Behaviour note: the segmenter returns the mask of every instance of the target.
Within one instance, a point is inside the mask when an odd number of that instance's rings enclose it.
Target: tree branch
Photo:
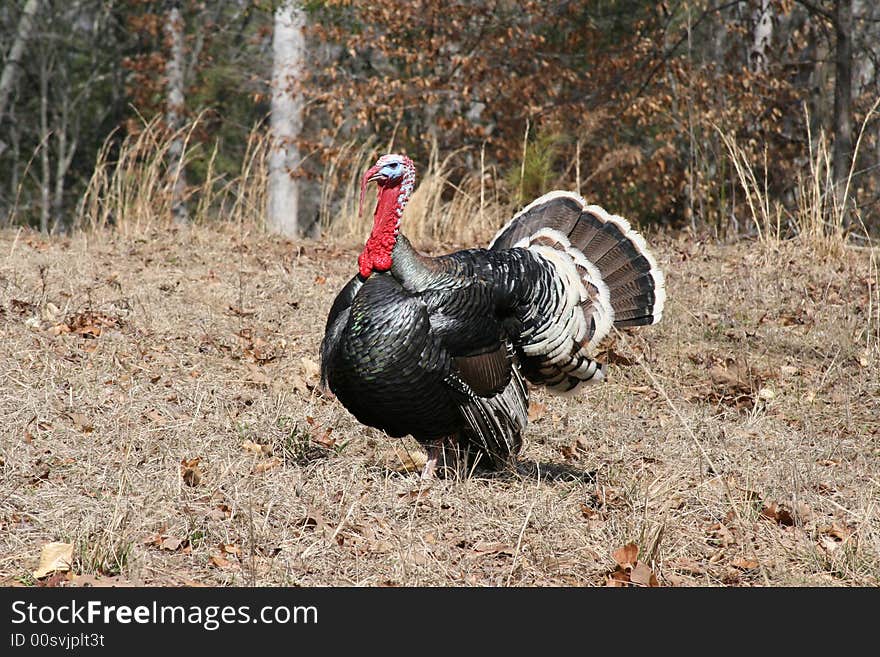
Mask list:
[[[822,17],[828,20],[833,24],[835,23],[835,17],[831,12],[820,6],[815,4],[810,0],[794,0],[799,4],[809,11],[811,13]]]

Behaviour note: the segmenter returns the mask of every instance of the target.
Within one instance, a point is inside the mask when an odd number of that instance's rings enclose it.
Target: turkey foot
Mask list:
[[[421,480],[429,480],[434,478],[438,460],[443,455],[445,439],[442,438],[431,441],[427,446],[427,459],[421,475]]]

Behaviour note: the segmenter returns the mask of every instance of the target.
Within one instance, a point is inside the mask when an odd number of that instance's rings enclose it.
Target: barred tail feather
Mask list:
[[[524,328],[520,346],[524,373],[529,380],[561,393],[574,392],[582,383],[602,380],[605,370],[589,356],[613,327],[636,326],[656,323],[661,319],[666,296],[664,276],[643,237],[622,217],[610,214],[599,206],[589,205],[578,194],[555,190],[533,201],[501,229],[490,244],[490,249],[526,248],[544,260],[554,270],[553,287],[544,303],[552,308],[542,315],[542,321]]]

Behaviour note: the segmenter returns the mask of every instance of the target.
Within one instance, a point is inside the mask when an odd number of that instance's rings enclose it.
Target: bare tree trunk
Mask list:
[[[48,96],[49,64],[44,56],[41,62],[40,71],[40,156],[42,177],[40,183],[41,198],[40,219],[40,229],[42,233],[48,233],[51,209],[50,204],[51,171],[50,167],[49,152],[50,133],[48,121],[48,107],[49,101]]]
[[[771,43],[773,34],[773,16],[771,4],[771,0],[758,0],[752,15],[753,22],[752,45],[749,52],[749,68],[754,73],[765,74],[768,60],[767,51]]]
[[[7,105],[24,52],[24,48],[34,25],[34,17],[39,7],[39,0],[28,0],[19,19],[17,33],[0,77],[0,122],[6,112]]]
[[[70,115],[70,96],[66,94],[57,102],[60,106],[60,115],[56,117],[55,139],[57,148],[54,194],[52,204],[52,215],[54,219],[51,232],[56,233],[61,226],[63,213],[63,206],[66,177],[72,163],[78,144],[76,132],[71,130]]]
[[[166,64],[167,91],[166,120],[169,129],[174,135],[168,151],[169,165],[169,174],[173,176],[171,205],[172,217],[176,224],[185,224],[189,220],[185,201],[186,177],[184,166],[184,137],[180,130],[183,124],[184,104],[184,25],[179,6],[175,3],[169,12],[165,26],[165,32],[171,46],[169,59]]]
[[[305,15],[298,0],[285,0],[276,8],[273,38],[273,64],[271,110],[271,149],[269,157],[269,180],[267,216],[267,226],[269,230],[287,236],[299,236],[304,227],[299,214],[299,184],[294,176],[300,165],[300,156],[296,141],[302,129],[303,98],[296,84],[302,77],[305,48],[304,33]]]
[[[39,7],[39,0],[28,0],[24,8],[18,24],[16,36],[0,76],[0,122],[2,122],[7,110],[9,100],[21,62],[24,53],[24,49],[34,25],[34,17]],[[0,156],[8,147],[4,140],[0,138]]]
[[[833,162],[833,171],[835,182],[842,188],[850,170],[853,146],[852,135],[852,41],[853,29],[852,0],[836,0],[834,26],[836,35],[835,56],[834,131]]]

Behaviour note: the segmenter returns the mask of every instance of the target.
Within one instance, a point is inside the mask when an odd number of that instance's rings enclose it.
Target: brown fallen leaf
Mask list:
[[[637,559],[639,551],[638,547],[634,542],[630,542],[619,549],[612,553],[612,557],[620,567],[633,566],[637,563]]]
[[[177,537],[166,536],[168,537],[162,537],[158,546],[162,550],[171,551],[173,552],[187,547],[188,543],[185,539],[175,538]]]
[[[205,514],[208,519],[221,521],[230,518],[232,515],[232,509],[227,504],[223,503],[215,506]]]
[[[748,571],[757,569],[759,566],[759,562],[753,558],[737,557],[732,560],[731,563],[732,566],[741,570]]]
[[[236,570],[240,569],[240,564],[233,562],[219,554],[211,554],[209,558],[209,564],[220,569],[232,569]]]
[[[293,388],[293,390],[304,396],[309,396],[310,388],[303,377],[297,374],[293,374],[290,379],[289,385]]]
[[[307,357],[303,357],[300,361],[300,373],[306,381],[315,381],[319,379],[320,375],[320,367],[318,363]]]
[[[630,581],[635,584],[643,586],[654,587],[659,586],[659,583],[655,575],[650,567],[643,563],[639,562],[634,567],[630,573]]]
[[[820,533],[838,542],[844,542],[852,536],[853,530],[848,527],[837,520],[834,520],[830,526],[824,526],[819,528]]]
[[[423,504],[428,496],[429,488],[421,487],[422,488],[413,489],[409,491],[400,493],[398,494],[398,498],[405,501],[411,501]]]
[[[492,542],[479,540],[471,546],[471,550],[475,553],[488,555],[493,554],[506,555],[513,556],[514,550],[512,546],[501,542]]]
[[[99,588],[112,587],[133,587],[133,583],[119,576],[109,576],[89,574],[75,575],[71,577],[68,586],[73,587],[80,587],[84,588],[89,587]]]
[[[55,571],[61,571],[65,572],[70,570],[73,558],[73,543],[51,542],[42,546],[39,563],[37,569],[32,573],[35,579],[40,579]]]
[[[616,570],[606,576],[606,582],[605,586],[610,587],[626,587],[630,585],[630,581],[629,572],[619,567]]]
[[[272,448],[268,445],[259,444],[250,440],[244,440],[241,444],[242,449],[257,456],[267,456],[272,454]]]
[[[722,523],[715,523],[708,528],[707,533],[708,534],[707,543],[712,546],[717,547],[727,547],[736,543],[736,539],[730,529]]]
[[[533,401],[529,403],[528,412],[528,422],[537,422],[544,417],[546,410],[546,405]]]
[[[68,571],[54,571],[47,577],[37,580],[37,586],[42,587],[49,588],[65,586],[72,577],[72,573]]]
[[[241,548],[236,544],[232,544],[220,543],[218,547],[224,553],[236,556],[239,556],[241,553]]]
[[[194,457],[196,458],[188,459],[184,458],[181,462],[181,475],[185,484],[192,487],[197,487],[200,483],[203,475],[199,465],[202,457]]]
[[[271,456],[271,457],[255,465],[252,471],[255,474],[259,474],[264,473],[282,464],[282,460],[276,456]]]
[[[166,424],[167,420],[165,416],[157,410],[155,408],[151,408],[143,413],[143,417],[159,425]]]
[[[316,531],[323,531],[327,526],[320,511],[311,507],[307,507],[306,514],[299,522],[302,528],[303,529],[312,528]]]
[[[420,450],[409,450],[400,445],[394,445],[392,448],[382,453],[379,460],[379,464],[391,471],[403,474],[410,473],[417,473],[421,472],[427,461],[427,457],[425,453]]]
[[[94,430],[94,426],[88,421],[85,415],[75,412],[70,414],[70,417],[75,427],[80,431],[84,433],[90,433]]]
[[[245,382],[258,386],[269,386],[272,382],[271,378],[264,373],[258,366],[251,363],[246,363],[249,372],[245,378]]]
[[[779,524],[785,526],[793,526],[795,523],[791,510],[784,505],[772,502],[764,507],[761,512],[762,516]]]

